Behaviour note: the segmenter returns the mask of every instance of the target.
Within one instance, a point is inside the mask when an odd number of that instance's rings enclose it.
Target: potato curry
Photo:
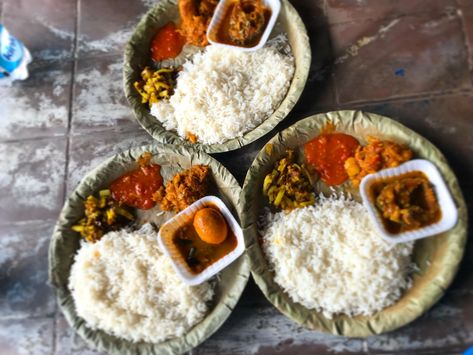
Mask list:
[[[441,211],[433,188],[426,176],[421,171],[414,171],[398,176],[378,181],[371,186],[370,193],[376,207],[382,215],[384,225],[389,232],[395,234],[424,227],[439,221],[441,217]]]

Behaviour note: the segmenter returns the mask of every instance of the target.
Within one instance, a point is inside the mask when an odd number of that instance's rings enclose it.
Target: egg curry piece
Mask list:
[[[193,221],[193,225],[199,237],[205,242],[212,244],[220,244],[226,239],[228,231],[227,224],[222,214],[217,210],[213,208],[203,208],[196,213]]]
[[[237,244],[237,239],[231,228],[229,228],[225,219],[217,207],[209,205],[197,211],[194,215],[190,217],[189,221],[178,228],[173,236],[173,243],[181,257],[185,262],[191,273],[198,274],[236,248]]]

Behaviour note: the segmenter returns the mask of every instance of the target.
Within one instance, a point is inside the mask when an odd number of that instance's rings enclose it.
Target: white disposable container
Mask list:
[[[174,268],[183,281],[190,285],[197,285],[209,279],[236,260],[245,250],[243,235],[241,228],[222,200],[214,196],[206,196],[191,205],[161,226],[158,236],[159,245],[170,258]],[[193,274],[175,246],[173,242],[173,237],[177,229],[188,222],[198,210],[210,205],[216,206],[224,216],[228,226],[235,235],[237,240],[237,246],[228,254],[210,265],[199,274]]]
[[[271,9],[271,16],[263,33],[258,43],[252,47],[244,47],[222,43],[218,42],[216,38],[216,32],[227,11],[228,6],[236,0],[220,0],[215,10],[207,31],[207,36],[208,40],[211,44],[243,51],[254,51],[263,47],[267,41],[271,32],[274,27],[281,8],[280,0],[262,0],[263,4]]]
[[[405,242],[439,234],[448,230],[454,227],[458,218],[458,211],[451,195],[438,169],[429,161],[421,159],[415,159],[407,162],[395,168],[383,169],[376,173],[368,175],[361,180],[360,192],[364,205],[367,209],[372,220],[377,230],[384,240],[395,243]],[[388,178],[401,175],[413,171],[420,171],[424,173],[434,188],[441,211],[441,218],[438,222],[419,229],[396,234],[392,234],[386,230],[382,221],[382,216],[369,197],[369,192],[370,188],[374,182]]]

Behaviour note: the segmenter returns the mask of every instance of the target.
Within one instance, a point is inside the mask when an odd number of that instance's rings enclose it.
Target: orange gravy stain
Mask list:
[[[117,201],[132,207],[146,210],[151,208],[156,204],[152,199],[153,193],[157,191],[163,184],[163,180],[160,174],[160,165],[156,164],[148,164],[150,165],[145,165],[126,174],[115,180],[110,186],[112,197]]]
[[[304,151],[307,162],[315,168],[320,175],[322,180],[329,185],[340,185],[349,178],[344,168],[344,164],[345,160],[354,155],[356,149],[360,143],[353,137],[349,135],[341,133],[326,133],[316,137],[304,145]]]
[[[159,61],[167,59],[174,58],[181,52],[183,47],[185,43],[185,38],[178,33],[176,26],[173,22],[169,22],[158,30],[153,39],[151,43],[151,56],[154,61]]]
[[[198,235],[193,225],[194,215],[189,218],[186,224],[177,229],[173,237],[173,242],[182,258],[186,263],[190,270],[194,274],[198,274],[236,248],[237,244],[237,240],[235,235],[229,226],[226,220],[228,233],[226,238],[221,244],[210,244],[203,241]],[[213,208],[218,209],[216,206],[210,205],[205,206]]]

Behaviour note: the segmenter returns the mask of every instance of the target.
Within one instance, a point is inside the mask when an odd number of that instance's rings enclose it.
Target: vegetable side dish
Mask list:
[[[180,32],[186,39],[188,43],[202,47],[208,44],[207,36],[206,35],[208,26],[218,3],[218,0],[179,0],[178,4],[181,21]]]
[[[267,196],[271,204],[284,210],[289,210],[314,204],[315,200],[313,189],[310,182],[310,178],[309,174],[303,165],[295,164],[295,155],[293,150],[288,150],[286,157],[279,160],[276,164],[272,172],[265,176],[263,187],[263,194]]]
[[[111,190],[106,189],[99,191],[99,197],[97,198],[92,195],[89,195],[84,202],[84,211],[85,217],[80,220],[77,225],[72,226],[72,230],[80,233],[81,237],[89,242],[93,243],[101,239],[101,238],[106,232],[119,229],[134,219],[134,215],[112,198],[110,191]]]
[[[367,139],[369,143],[365,146],[359,146],[356,150],[354,157],[348,158],[344,164],[345,169],[354,187],[358,187],[363,177],[369,174],[374,173],[382,169],[394,167],[398,166],[402,163],[411,159],[413,154],[411,150],[407,146],[390,141],[383,141],[375,137],[369,136]]]
[[[440,207],[437,200],[436,195],[427,177],[421,171],[414,171],[398,176],[389,178],[374,182],[370,189],[371,197],[382,216],[383,223],[389,232],[395,234],[424,227],[439,221],[441,217]]]
[[[205,165],[195,165],[188,169],[175,175],[172,180],[167,183],[165,189],[162,185],[154,195],[153,198],[160,206],[162,210],[178,212],[186,208],[191,204],[207,194],[210,169]]]
[[[209,266],[229,253],[237,247],[237,240],[232,230],[228,227],[225,219],[216,206],[205,206],[193,215],[186,224],[177,229],[173,238],[173,242],[180,254],[192,273],[197,274],[201,272]]]
[[[228,5],[225,14],[216,31],[215,35],[217,42],[246,47],[253,47],[259,42],[271,15],[271,10],[263,5],[261,0],[235,0]]]
[[[169,68],[163,68],[156,70],[151,69],[150,67],[146,67],[141,74],[142,80],[135,82],[134,86],[142,98],[142,103],[147,103],[151,106],[153,103],[157,103],[161,100],[168,100],[173,93],[176,85],[176,79],[178,71],[177,69]]]

